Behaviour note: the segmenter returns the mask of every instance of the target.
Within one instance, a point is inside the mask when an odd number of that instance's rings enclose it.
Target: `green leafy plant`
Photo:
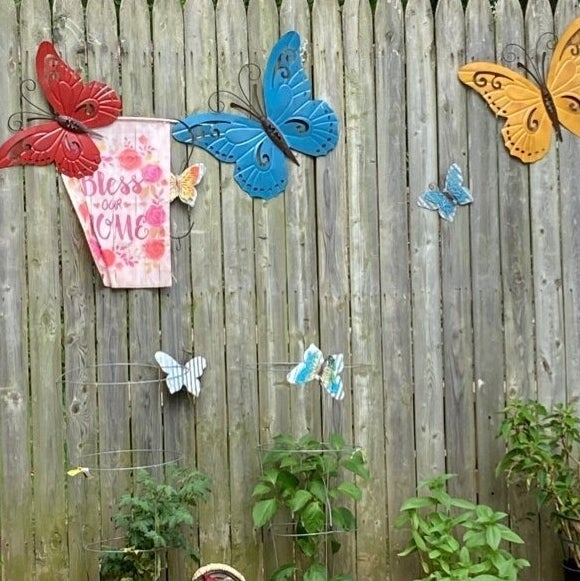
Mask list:
[[[303,581],[327,581],[330,577],[326,564],[325,553],[329,547],[333,555],[341,546],[338,533],[356,529],[355,513],[346,504],[351,501],[359,501],[362,497],[362,491],[352,474],[365,480],[369,478],[369,470],[362,451],[346,445],[343,436],[334,433],[326,444],[308,435],[296,439],[289,435],[279,435],[275,437],[273,447],[267,451],[262,461],[262,474],[254,488],[253,495],[255,499],[252,514],[255,527],[260,528],[272,523],[277,515],[287,515],[291,522],[293,537],[298,554],[305,557],[306,565],[302,568],[297,562],[282,564],[271,576],[272,581],[279,581],[302,575]],[[348,575],[336,575],[331,578],[335,581],[348,581],[353,578]]]
[[[523,539],[501,522],[507,517],[506,513],[495,511],[485,504],[475,504],[467,500],[450,496],[446,491],[446,483],[453,475],[445,474],[421,483],[418,487],[427,489],[427,494],[407,499],[403,504],[396,525],[410,529],[411,537],[407,546],[399,555],[403,556],[418,553],[425,576],[422,581],[515,581],[520,570],[530,565],[527,560],[516,558],[501,546],[507,543],[523,543]]]
[[[198,553],[188,545],[185,530],[195,524],[193,510],[201,500],[210,494],[210,482],[208,477],[199,471],[188,468],[169,468],[165,483],[160,483],[144,470],[137,471],[135,492],[127,493],[121,496],[118,503],[119,512],[114,519],[115,526],[123,532],[124,549],[104,552],[100,560],[101,577],[107,580],[123,580],[156,581],[160,578],[164,565],[165,549],[176,548],[186,551],[191,558],[199,562]]]
[[[576,454],[580,440],[580,419],[571,405],[556,404],[550,410],[535,400],[513,399],[503,410],[504,418],[500,427],[500,435],[506,442],[507,451],[497,467],[498,473],[503,473],[510,484],[523,482],[528,490],[533,492],[540,507],[546,505],[552,509],[554,527],[568,548],[567,558],[574,561],[576,568],[580,568],[580,482],[579,478],[580,460]]]

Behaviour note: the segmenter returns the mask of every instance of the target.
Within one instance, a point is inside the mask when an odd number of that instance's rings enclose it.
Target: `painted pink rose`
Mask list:
[[[138,152],[131,148],[125,148],[117,154],[118,161],[122,168],[129,170],[133,170],[138,168],[141,164],[141,157]]]
[[[85,221],[89,221],[90,217],[90,212],[88,207],[86,203],[83,202],[79,207],[79,213],[83,220]]]
[[[147,210],[145,214],[145,222],[151,226],[160,226],[164,224],[166,219],[166,213],[163,207],[157,204],[152,204]]]
[[[112,266],[115,262],[116,259],[115,254],[112,250],[108,249],[104,249],[103,248],[102,253],[103,260],[106,266]]]
[[[165,252],[165,244],[163,240],[156,239],[152,239],[145,242],[143,246],[145,255],[149,258],[153,260],[157,260],[161,259]]]
[[[162,176],[163,171],[162,171],[161,167],[155,164],[148,164],[141,168],[141,173],[144,181],[151,183],[157,182]]]

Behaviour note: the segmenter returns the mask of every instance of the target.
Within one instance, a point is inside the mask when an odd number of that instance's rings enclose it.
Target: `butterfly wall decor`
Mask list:
[[[440,189],[435,185],[430,185],[428,189],[419,196],[417,203],[420,207],[438,211],[440,217],[450,222],[454,219],[458,206],[466,205],[473,202],[473,198],[470,192],[463,184],[463,177],[460,167],[454,163],[449,168],[446,175],[444,187]]]
[[[165,379],[170,394],[173,394],[185,387],[187,391],[197,398],[200,394],[201,386],[199,379],[207,366],[206,358],[199,356],[194,357],[184,365],[181,364],[165,352],[159,351],[155,353],[155,358],[158,364],[167,375]]]
[[[526,62],[517,62],[518,68],[529,75],[530,79],[507,67],[492,62],[472,62],[460,67],[458,73],[459,80],[482,96],[495,114],[506,119],[501,132],[506,146],[511,155],[526,163],[532,163],[544,157],[549,150],[553,130],[558,141],[562,141],[561,125],[576,136],[580,136],[580,17],[569,25],[555,45],[549,67],[546,72],[546,52],[536,61],[524,52]]]
[[[39,84],[53,112],[44,111],[34,104],[23,94],[23,99],[39,112],[29,112],[29,121],[43,121],[23,129],[21,119],[16,133],[0,146],[0,168],[22,165],[46,165],[54,163],[58,172],[70,177],[92,176],[100,164],[101,155],[92,137],[99,137],[95,129],[113,123],[121,114],[121,100],[113,89],[104,83],[96,81],[84,83],[79,75],[62,60],[51,43],[43,40],[39,45],[36,56],[36,70]],[[36,82],[28,80],[21,86],[35,88]]]
[[[330,355],[325,358],[321,350],[316,345],[312,344],[305,350],[303,361],[290,370],[287,376],[287,381],[302,388],[305,384],[317,379],[321,386],[335,399],[339,401],[344,400],[345,394],[341,374],[344,368],[343,354]]]
[[[339,128],[338,118],[330,106],[324,100],[312,99],[312,85],[305,72],[302,60],[300,35],[296,32],[290,31],[282,36],[274,46],[268,59],[263,80],[262,105],[255,85],[255,97],[252,101],[240,85],[243,96],[239,97],[225,91],[218,92],[218,102],[222,103],[225,95],[233,97],[232,108],[244,112],[246,116],[217,111],[206,113],[193,114],[179,121],[173,128],[173,137],[178,141],[199,146],[222,162],[234,163],[234,179],[242,189],[252,197],[271,199],[285,190],[288,180],[288,161],[299,164],[294,151],[316,157],[326,155],[338,144]]]
[[[185,204],[192,208],[194,207],[197,199],[197,191],[195,186],[199,184],[205,173],[205,165],[202,163],[197,163],[185,169],[179,176],[171,174],[170,183],[170,200],[171,202],[178,198]]]

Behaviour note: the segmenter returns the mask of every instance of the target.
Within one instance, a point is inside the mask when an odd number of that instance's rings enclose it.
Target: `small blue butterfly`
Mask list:
[[[246,113],[249,117],[220,112],[193,114],[178,122],[171,132],[176,141],[197,145],[211,154],[220,161],[235,164],[234,179],[242,189],[252,197],[270,199],[281,193],[286,187],[288,179],[287,159],[299,165],[292,150],[316,157],[329,153],[338,143],[338,120],[336,114],[325,101],[312,99],[312,85],[305,73],[302,61],[300,36],[296,31],[290,31],[280,38],[274,47],[268,59],[263,82],[263,94],[264,112],[259,104],[254,103],[244,94],[243,104],[233,102],[231,106]]]
[[[343,354],[329,355],[325,359],[320,349],[313,344],[311,344],[304,353],[304,361],[291,369],[287,376],[287,382],[303,387],[307,383],[314,380],[318,380],[323,388],[335,399],[340,400],[344,399],[345,395],[342,379],[340,375],[344,368]]]
[[[452,222],[456,213],[457,205],[466,205],[473,202],[473,198],[470,192],[463,184],[463,178],[461,170],[458,165],[454,163],[449,168],[446,175],[445,184],[442,191],[433,185],[429,185],[429,190],[425,191],[418,199],[417,202],[420,207],[432,210],[437,210],[442,219]]]

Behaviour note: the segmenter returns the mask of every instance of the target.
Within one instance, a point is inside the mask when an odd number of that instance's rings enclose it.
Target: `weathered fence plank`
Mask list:
[[[439,182],[437,158],[435,61],[433,19],[430,3],[424,0],[411,0],[406,7],[407,112],[408,162],[409,166],[410,220],[413,347],[416,458],[417,478],[421,480],[445,471],[442,357],[442,341],[440,313],[441,292],[439,243],[439,218],[437,214],[417,207],[417,196],[431,183]]]
[[[63,183],[59,180],[58,193],[60,200],[63,306],[65,378],[73,378],[79,369],[92,367],[90,374],[85,374],[86,378],[94,381],[96,356],[94,272],[89,266],[92,261],[82,228],[77,218]],[[86,482],[84,477],[68,480],[68,554],[71,578],[81,580],[92,566],[92,575],[98,574],[95,560],[87,560],[86,542],[95,541],[93,536],[98,527],[98,511],[94,510],[98,503],[98,491],[95,483]],[[58,389],[63,389],[67,423],[67,465],[74,465],[74,461],[84,454],[97,452],[97,399],[95,390],[87,390],[81,382],[64,380],[57,383]],[[87,77],[84,17],[82,7],[77,0],[59,0],[53,4],[53,21],[54,39],[57,43],[59,51],[67,63]]]
[[[286,240],[288,335],[289,345],[289,361],[295,363],[302,360],[305,349],[312,343],[319,345],[318,282],[316,253],[317,243],[316,214],[316,201],[314,181],[314,160],[306,156],[300,156],[300,166],[291,168],[287,190],[283,196],[286,210]],[[321,395],[317,389],[309,385],[307,389],[290,388],[290,419],[293,433],[297,436],[303,435],[308,431],[317,438],[321,437],[320,415],[321,411]],[[309,76],[313,65],[312,41],[310,34],[310,13],[307,0],[285,0],[280,7],[280,34],[290,30],[295,30],[299,32],[305,47],[305,67]],[[284,383],[287,368],[280,373],[278,381]]]
[[[128,342],[127,291],[104,288],[97,277],[96,313],[97,356],[96,383],[87,385],[87,391],[94,391],[98,405],[98,450],[94,451],[101,454],[130,448],[129,404],[128,371],[125,364],[129,361]],[[120,47],[117,35],[117,18],[114,1],[89,0],[86,7],[86,25],[88,42],[88,70],[92,79],[103,80],[120,92],[121,85],[119,76],[120,60]],[[87,556],[91,558],[89,572],[97,567],[99,540],[107,540],[117,535],[112,520],[117,511],[116,507],[119,496],[126,491],[129,484],[129,473],[124,471],[107,470],[97,472],[100,497],[100,529],[92,530],[89,522],[85,532],[85,542],[94,542],[98,545],[91,545]],[[99,456],[90,458],[91,465],[99,469]],[[87,485],[92,486],[92,481]]]
[[[415,457],[411,339],[411,328],[409,231],[405,105],[406,101],[404,16],[402,4],[396,0],[378,2],[375,15],[375,48],[377,133],[377,162],[379,209],[379,244],[381,287],[381,322],[385,432],[387,513],[389,525],[388,552],[388,572],[392,579],[402,579],[414,573],[413,565],[396,557],[406,544],[406,533],[390,526],[395,520],[403,500],[415,493]]]
[[[565,375],[565,361],[561,258],[557,150],[554,143],[547,155],[530,167],[530,191],[529,195],[533,265],[533,304],[535,308],[535,370],[538,399],[548,406],[566,400]],[[541,59],[541,53],[546,50],[546,46],[541,46],[541,36],[546,43],[551,37],[543,34],[552,32],[552,10],[548,0],[533,0],[528,3],[525,16],[526,44],[528,52],[534,58]],[[553,531],[553,523],[550,518],[550,511],[546,508],[540,515],[541,553],[541,567],[539,571],[542,578],[557,568],[561,559],[559,542]],[[568,133],[566,139],[574,139]]]
[[[225,316],[225,342],[232,347],[226,350],[226,371],[230,456],[231,514],[231,557],[234,564],[240,567],[246,577],[253,578],[259,574],[258,548],[251,519],[251,493],[258,470],[258,439],[259,405],[257,386],[256,335],[256,299],[253,224],[253,201],[233,182],[231,165],[221,167],[222,230],[223,246]],[[229,0],[217,4],[216,13],[218,84],[221,89],[238,92],[237,81],[239,68],[248,62],[247,36],[237,33],[241,24],[246,31],[246,14],[242,0]]]
[[[230,480],[224,472],[223,463],[228,454],[227,391],[225,377],[223,269],[222,254],[220,176],[219,164],[200,148],[194,149],[191,161],[206,163],[206,174],[198,189],[198,200],[193,214],[194,226],[191,236],[191,254],[194,352],[207,358],[208,365],[202,380],[203,392],[196,405],[196,438],[198,451],[197,467],[212,478],[212,495],[200,508],[200,522],[213,522],[211,527],[200,526],[200,543],[202,562],[231,562],[230,541]],[[217,69],[215,13],[212,0],[197,2],[187,2],[184,9],[186,92],[186,113],[208,110],[208,97],[217,90]]]
[[[344,130],[335,150],[328,155],[317,159],[315,163],[315,178],[318,240],[318,280],[320,335],[320,347],[324,353],[344,353],[347,365],[351,360],[349,351],[348,300],[348,248],[347,237],[348,227],[345,171]],[[330,103],[344,128],[343,58],[339,4],[318,2],[312,6],[312,46],[313,84],[315,96]],[[351,411],[346,407],[352,404],[350,384],[347,373],[344,378],[347,397],[344,403],[338,403],[322,393],[323,437],[333,432],[342,433],[348,441],[351,437],[350,424],[345,417]]]
[[[377,518],[377,507],[386,507],[386,492],[384,484],[386,479],[384,445],[374,437],[374,426],[384,425],[381,341],[381,326],[368,323],[381,319],[381,304],[378,211],[376,120],[374,74],[374,61],[371,8],[367,0],[347,0],[343,6],[344,71],[345,85],[345,133],[348,137],[345,149],[347,165],[346,176],[349,215],[350,280],[351,352],[352,368],[350,369],[352,396],[342,404],[353,410],[354,442],[365,449],[367,460],[372,468],[372,479],[362,486],[364,490],[363,500],[357,507],[356,579],[370,579],[379,571],[387,569],[387,555],[384,549],[387,537],[387,521]]]
[[[29,404],[27,295],[24,196],[23,172],[20,168],[0,172],[0,336],[5,339],[0,348],[0,558],[3,562],[0,572],[1,579],[32,579],[34,574],[33,513],[30,509],[32,502],[31,461]],[[3,40],[0,44],[0,90],[3,105],[0,109],[0,138],[2,142],[9,137],[8,120],[10,115],[20,110],[20,91],[19,40],[15,6],[12,0],[1,0],[0,5],[0,36]]]
[[[27,218],[26,227],[28,280],[29,284],[28,303],[29,331],[32,440],[34,475],[33,481],[34,497],[34,539],[36,559],[35,579],[48,580],[68,575],[65,520],[66,516],[64,454],[64,429],[61,392],[55,383],[61,372],[62,342],[61,307],[61,285],[59,267],[59,231],[55,226],[59,221],[59,209],[54,168],[48,167],[25,168],[26,189],[25,196]],[[26,78],[36,79],[35,57],[39,41],[51,38],[51,23],[50,4],[44,0],[26,0],[20,5],[21,47],[24,67],[23,74]],[[42,103],[41,92],[37,90],[33,100]]]
[[[507,494],[505,484],[502,479],[495,476],[495,468],[503,453],[503,443],[496,437],[500,418],[498,412],[505,404],[504,385],[504,356],[502,322],[502,296],[500,267],[498,189],[497,174],[497,147],[502,147],[498,133],[498,123],[482,98],[473,91],[466,91],[468,139],[469,186],[474,196],[474,201],[470,209],[471,224],[471,275],[472,281],[475,403],[478,476],[478,490],[480,501],[489,504],[501,510],[507,508]],[[495,61],[494,29],[492,8],[486,0],[471,0],[466,9],[466,61],[480,60]],[[485,155],[480,154],[485,143]]]
[[[500,198],[499,205],[502,281],[503,287],[504,341],[506,368],[506,382],[507,396],[536,397],[534,371],[534,353],[530,233],[528,187],[528,168],[511,156],[502,143],[498,150],[498,178]],[[496,52],[498,60],[502,58],[504,49],[510,43],[525,45],[522,14],[520,4],[511,0],[500,0],[496,6]],[[522,492],[510,491],[510,514],[513,524],[527,543],[535,544],[538,540],[537,520],[529,518],[529,512],[534,510],[533,504]],[[540,565],[538,552],[528,556],[532,566],[530,573],[526,572],[522,577],[533,579]],[[516,63],[505,63],[513,67]]]
[[[452,224],[441,220],[443,337],[444,353],[446,470],[457,475],[448,486],[454,494],[474,500],[476,496],[476,483],[475,423],[474,410],[472,321],[471,313],[472,297],[470,263],[469,206],[459,209]],[[464,173],[465,184],[468,185],[466,112],[464,88],[457,80],[457,69],[465,60],[465,42],[463,9],[460,2],[453,0],[443,0],[437,4],[436,16],[438,127],[439,175],[442,181],[451,163],[457,163]]]

